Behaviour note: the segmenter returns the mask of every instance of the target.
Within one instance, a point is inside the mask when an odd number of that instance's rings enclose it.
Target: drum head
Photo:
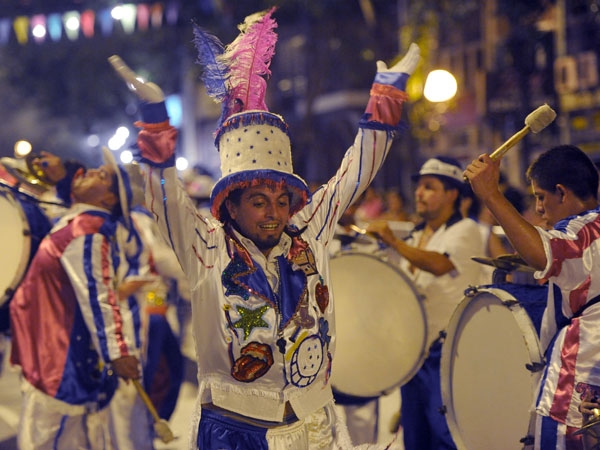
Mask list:
[[[9,191],[0,190],[0,216],[3,218],[0,221],[0,235],[3,237],[0,240],[0,268],[0,307],[11,298],[13,293],[24,274],[27,266],[30,254],[30,247],[29,226],[25,215],[21,207]]]
[[[338,391],[344,394],[360,397],[377,397],[407,382],[421,366],[424,357],[427,334],[425,314],[416,290],[403,272],[375,256],[354,252],[347,252],[332,258],[330,265],[333,295],[335,303],[336,337],[336,351],[332,369],[332,385]]]
[[[528,435],[535,388],[541,372],[532,373],[525,366],[544,362],[536,330],[525,309],[520,306],[512,295],[500,289],[479,289],[473,297],[467,297],[460,303],[449,322],[446,341],[442,347],[441,368],[441,385],[443,401],[446,407],[448,425],[459,450],[483,449],[490,450],[500,450],[523,449],[521,439]]]

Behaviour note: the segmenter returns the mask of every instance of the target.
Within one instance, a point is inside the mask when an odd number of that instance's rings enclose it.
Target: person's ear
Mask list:
[[[229,199],[225,199],[225,206],[228,212],[229,216],[232,220],[236,220],[237,213],[237,209],[236,205]]]
[[[565,188],[563,185],[559,184],[556,185],[556,190],[560,198],[561,203],[564,202],[565,197],[567,193]]]

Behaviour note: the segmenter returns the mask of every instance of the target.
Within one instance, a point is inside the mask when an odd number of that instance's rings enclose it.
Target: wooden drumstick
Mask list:
[[[175,438],[167,422],[160,417],[148,395],[138,379],[131,379],[142,400],[154,419],[154,430],[159,438],[165,443],[172,442]]]
[[[529,114],[525,119],[525,127],[516,133],[490,155],[491,160],[497,160],[503,157],[506,152],[522,139],[530,131],[534,133],[538,133],[550,124],[556,118],[556,113],[549,105],[544,104]]]

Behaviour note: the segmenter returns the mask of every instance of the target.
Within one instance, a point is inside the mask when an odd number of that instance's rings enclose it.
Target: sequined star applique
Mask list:
[[[262,319],[263,314],[271,307],[268,305],[264,305],[256,309],[251,309],[240,306],[236,306],[237,311],[241,317],[238,321],[234,322],[233,326],[244,330],[244,340],[247,340],[252,330],[257,327],[268,328],[269,324]]]

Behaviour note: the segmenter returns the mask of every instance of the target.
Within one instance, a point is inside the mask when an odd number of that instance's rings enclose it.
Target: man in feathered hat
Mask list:
[[[305,182],[293,172],[287,124],[280,116],[267,111],[264,98],[268,68],[276,40],[272,11],[247,17],[235,42],[224,48],[216,38],[196,28],[196,42],[205,71],[204,80],[208,92],[223,103],[223,115],[215,138],[221,160],[222,178],[215,184],[211,198],[212,217],[201,217],[181,187],[174,164],[176,131],[169,123],[161,89],[142,80],[117,57],[110,58],[114,68],[143,101],[138,143],[143,160],[148,164],[147,205],[158,218],[161,230],[176,252],[192,288],[192,317],[198,367],[199,392],[191,448],[214,449],[268,449],[351,448],[343,419],[338,419],[334,410],[330,379],[335,347],[334,302],[329,288],[328,249],[341,214],[369,185],[383,161],[398,128],[406,81],[420,60],[418,47],[413,44],[404,58],[390,69],[380,61],[370,100],[356,139],[346,154],[336,175],[311,196]]]
[[[120,216],[128,216],[127,176],[106,149],[104,166],[75,174],[71,187],[72,205],[43,240],[10,304],[12,343],[11,363],[20,366],[23,378],[23,392],[22,411],[18,434],[19,448],[86,448],[101,449],[112,448],[106,425],[107,407],[116,387],[116,375],[127,379],[140,377],[139,360],[127,335],[123,308],[115,288],[119,262],[116,236],[122,225]]]

